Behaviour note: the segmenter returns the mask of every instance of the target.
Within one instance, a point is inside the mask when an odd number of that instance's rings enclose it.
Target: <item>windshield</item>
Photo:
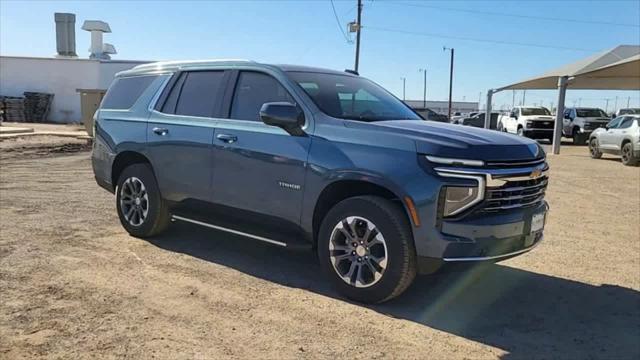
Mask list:
[[[600,109],[576,109],[577,115],[579,117],[608,117],[604,111]]]
[[[521,112],[523,116],[540,115],[551,115],[550,111],[548,109],[544,108],[521,108]]]
[[[287,73],[311,98],[316,105],[325,113],[336,118],[364,121],[368,122],[375,121],[408,119],[413,120],[422,120],[419,116],[407,106],[378,85],[364,78],[352,76],[322,73],[293,71]]]
[[[636,108],[630,108],[626,109],[620,109],[619,114],[619,115],[628,114],[640,114],[640,109]]]

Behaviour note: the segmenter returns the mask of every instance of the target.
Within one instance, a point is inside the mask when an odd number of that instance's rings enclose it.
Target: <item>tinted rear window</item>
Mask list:
[[[127,109],[131,108],[143,92],[144,92],[157,76],[141,76],[116,79],[109,89],[102,103],[102,109]]]
[[[172,93],[178,90],[180,91],[175,110],[175,114],[180,115],[206,117],[214,117],[215,106],[219,103],[219,99],[223,92],[223,87],[224,71],[199,71],[197,72],[191,72],[187,73],[183,83],[180,88],[177,86],[172,89]],[[173,96],[173,94],[169,94],[169,101]]]

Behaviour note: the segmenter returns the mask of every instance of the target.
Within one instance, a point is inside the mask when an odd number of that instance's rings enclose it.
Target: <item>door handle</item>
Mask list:
[[[237,136],[228,134],[220,134],[216,136],[218,140],[229,144],[233,143],[237,141]]]
[[[167,134],[168,134],[169,130],[165,128],[154,127],[153,129],[152,129],[154,133],[158,135],[163,136]]]

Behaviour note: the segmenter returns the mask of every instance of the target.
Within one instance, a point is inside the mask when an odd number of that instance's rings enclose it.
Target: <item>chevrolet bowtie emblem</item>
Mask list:
[[[536,179],[542,176],[542,171],[538,169],[534,170],[533,170],[529,176],[532,179]]]

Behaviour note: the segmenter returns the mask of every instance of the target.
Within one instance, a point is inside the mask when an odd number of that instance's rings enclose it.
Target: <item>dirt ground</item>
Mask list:
[[[87,151],[61,155],[60,147],[75,151],[87,149],[81,145],[69,145],[69,138],[62,141],[32,137],[22,142],[0,144],[0,358],[203,358],[424,358],[434,359],[473,358],[567,358],[640,358],[640,168],[623,167],[617,159],[590,160],[585,147],[563,146],[562,155],[549,157],[552,170],[547,199],[551,207],[543,244],[527,255],[464,273],[449,273],[421,278],[401,297],[384,305],[366,306],[345,301],[327,286],[311,253],[292,252],[223,233],[176,223],[165,236],[145,241],[128,236],[118,223],[113,196],[95,185]]]

